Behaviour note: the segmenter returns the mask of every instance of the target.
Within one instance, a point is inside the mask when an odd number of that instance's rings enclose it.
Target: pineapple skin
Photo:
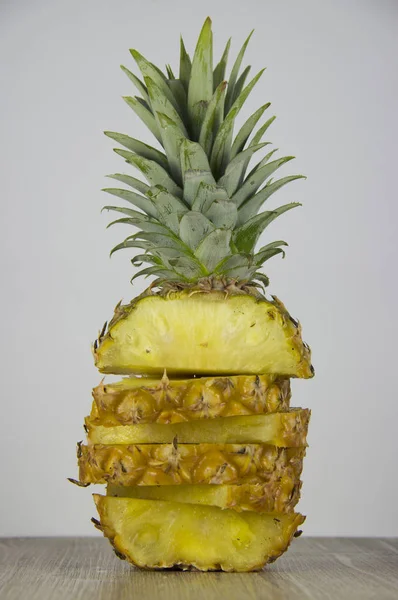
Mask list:
[[[276,490],[274,483],[264,484],[218,485],[199,485],[153,486],[138,486],[126,487],[109,484],[107,488],[107,495],[126,498],[148,499],[180,502],[193,504],[217,506],[223,509],[232,509],[239,512],[248,510],[263,513],[277,512],[282,513],[291,513],[300,499],[301,481],[294,481],[291,477],[283,475],[280,481],[280,485]]]
[[[162,374],[166,368],[171,375],[194,374],[198,375],[259,374],[265,373],[291,377],[310,378],[314,375],[309,347],[302,341],[300,324],[291,317],[282,303],[276,297],[271,301],[248,294],[227,295],[219,291],[191,293],[186,291],[177,291],[166,295],[151,293],[136,298],[129,305],[117,307],[114,316],[107,329],[94,344],[93,350],[96,365],[100,372],[118,374]]]
[[[288,410],[291,394],[289,378],[263,374],[254,376],[244,376],[216,377],[181,380],[171,380],[165,375],[159,380],[146,380],[142,378],[125,378],[115,383],[106,384],[102,382],[92,391],[94,400],[90,417],[92,423],[100,423],[106,426],[112,426],[145,423],[174,423],[199,419],[245,415],[263,414]]]
[[[149,444],[170,443],[176,438],[180,443],[262,443],[271,444],[278,447],[294,447],[305,446],[310,416],[310,409],[291,409],[287,412],[260,415],[225,417],[169,424],[157,423],[130,425],[121,425],[114,427],[106,426],[97,421],[93,423],[90,417],[86,418],[85,423],[89,443],[110,445],[115,444]]]
[[[202,506],[156,500],[148,500],[102,496],[94,494],[94,498],[101,521],[93,520],[95,524],[111,542],[118,556],[141,568],[160,569],[178,567],[183,570],[194,568],[202,571],[221,570],[229,572],[246,572],[259,570],[267,563],[272,562],[285,552],[298,528],[304,521],[304,516],[295,513],[285,514],[276,513],[263,514],[225,510],[212,506]]]
[[[110,483],[121,486],[142,486],[196,484],[267,484],[270,494],[277,496],[281,489],[289,483],[292,489],[299,484],[306,447],[292,448],[280,448],[264,444],[178,444],[95,445],[78,445],[79,480],[81,485]]]

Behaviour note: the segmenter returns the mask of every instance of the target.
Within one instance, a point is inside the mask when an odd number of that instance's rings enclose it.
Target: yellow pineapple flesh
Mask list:
[[[91,415],[91,421],[100,423],[106,426],[145,423],[173,423],[198,419],[244,415],[263,414],[271,412],[283,411],[289,408],[290,395],[290,382],[289,378],[270,375],[215,377],[180,380],[171,380],[165,373],[161,380],[130,377],[114,383],[102,383],[92,390],[94,400]]]
[[[181,443],[263,443],[270,444],[280,447],[295,447],[305,445],[310,413],[309,409],[290,409],[289,412],[263,415],[240,416],[191,421],[170,424],[156,423],[131,425],[107,426],[93,422],[89,416],[85,422],[88,433],[88,442],[95,444],[120,444],[171,443],[175,438]]]
[[[287,514],[276,513],[262,514],[248,511],[239,513],[233,510],[225,510],[212,506],[205,506],[155,500],[148,500],[94,495],[100,519],[96,525],[112,543],[117,553],[139,567],[160,568],[179,567],[184,570],[193,567],[201,570],[248,571],[258,570],[267,563],[273,561],[285,551],[297,530],[304,521],[302,515],[293,513]]]
[[[225,293],[215,291],[205,294],[190,294],[186,292],[176,292],[168,296],[148,295],[132,302],[129,306],[119,307],[105,334],[95,343],[94,354],[97,368],[103,373],[126,374],[162,374],[165,368],[169,374],[258,374],[265,373],[306,378],[313,377],[309,347],[302,342],[300,326],[291,317],[283,305],[275,299],[270,301],[245,294],[226,297]]]
[[[301,482],[294,479],[288,475],[282,475],[278,486],[273,482],[262,484],[218,485],[207,484],[163,486],[137,486],[127,487],[111,484],[107,485],[107,495],[117,497],[171,501],[193,504],[217,506],[224,509],[233,509],[238,511],[247,510],[264,513],[276,512],[285,513],[292,512],[300,497]]]
[[[100,445],[78,445],[79,479],[81,484],[111,483],[123,486],[143,486],[193,484],[270,484],[269,493],[277,495],[282,486],[287,485],[288,479],[292,487],[299,483],[305,451],[305,447],[293,448],[283,448],[262,444],[171,444]]]

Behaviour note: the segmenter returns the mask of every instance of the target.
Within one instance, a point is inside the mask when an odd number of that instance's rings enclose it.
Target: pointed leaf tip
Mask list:
[[[245,41],[239,52],[231,71],[229,79],[229,86],[226,99],[225,108],[225,114],[228,113],[233,103],[232,100],[236,83],[238,78],[239,72],[244,55],[248,44],[254,32],[254,28],[248,36]]]
[[[130,54],[132,55],[134,59],[144,58],[142,56],[137,50],[133,49],[129,49]]]
[[[213,44],[211,26],[211,21],[206,19],[199,36],[194,53],[188,88],[188,112],[192,123],[194,138],[198,139],[201,125],[203,121],[207,106],[210,101],[213,94]]]

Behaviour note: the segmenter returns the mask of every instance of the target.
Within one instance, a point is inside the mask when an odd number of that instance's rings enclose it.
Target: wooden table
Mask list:
[[[101,538],[16,538],[0,539],[0,600],[206,600],[390,600],[398,600],[398,539],[338,538],[303,538],[295,540],[287,554],[262,572],[245,574],[209,573],[166,571],[140,571],[117,559],[107,541]]]

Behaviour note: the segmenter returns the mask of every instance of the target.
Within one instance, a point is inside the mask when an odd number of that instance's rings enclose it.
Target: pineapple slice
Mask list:
[[[272,375],[241,376],[206,378],[182,380],[169,380],[165,373],[162,379],[154,380],[133,377],[125,378],[115,383],[99,384],[93,391],[94,402],[91,417],[93,421],[97,417],[102,424],[107,426],[157,422],[162,423],[172,423],[189,420],[240,415],[260,414],[288,410],[290,398],[290,382],[289,378]]]
[[[166,568],[177,566],[185,570],[193,567],[203,571],[216,570],[246,572],[260,569],[268,562],[272,562],[286,550],[298,528],[305,521],[301,514],[260,514],[253,512],[238,512],[231,510],[223,510],[217,507],[196,505],[173,502],[94,495],[100,518],[99,523],[94,520],[95,524],[111,542],[117,553],[139,567]]]
[[[79,478],[82,485],[100,483],[112,483],[123,486],[140,486],[193,484],[269,484],[270,494],[276,495],[287,485],[296,486],[299,481],[306,448],[278,448],[274,446],[250,444],[172,444],[116,445],[112,446],[100,445],[78,445]]]
[[[109,484],[107,488],[107,495],[118,497],[172,501],[194,504],[217,506],[224,509],[233,509],[238,511],[247,510],[265,513],[274,512],[287,513],[292,512],[300,497],[301,481],[293,481],[291,477],[282,475],[280,486],[276,489],[274,484],[268,484],[216,485],[189,485],[167,486],[138,486],[126,487]]]
[[[263,415],[240,416],[192,421],[170,424],[161,424],[157,423],[119,426],[111,427],[98,424],[98,419],[93,420],[88,416],[85,422],[88,433],[88,441],[93,444],[142,444],[171,443],[175,437],[182,443],[265,443],[281,447],[305,446],[310,413],[310,409],[292,409],[288,412]]]
[[[267,373],[306,378],[312,377],[313,371],[310,361],[310,350],[302,341],[300,327],[277,299],[270,301],[247,294],[226,296],[225,292],[192,293],[183,291],[170,293],[165,296],[150,294],[134,300],[127,306],[118,306],[107,330],[94,345],[95,363],[102,373],[140,374],[161,373],[166,369],[170,374],[256,374]]]

